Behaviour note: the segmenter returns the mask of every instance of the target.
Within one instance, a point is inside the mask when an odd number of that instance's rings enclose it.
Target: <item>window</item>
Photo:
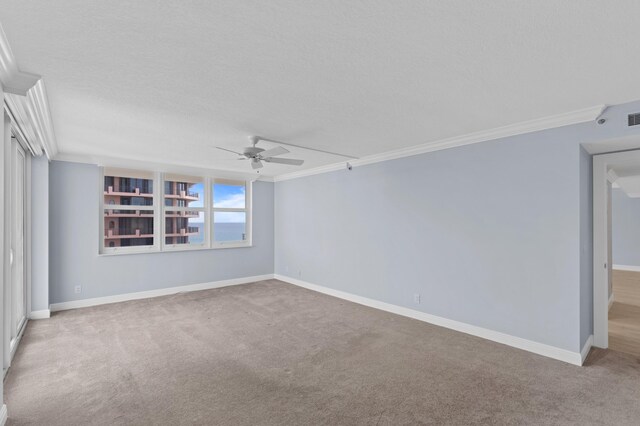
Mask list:
[[[203,178],[186,176],[166,175],[164,179],[164,220],[165,224],[164,245],[169,248],[176,248],[187,245],[205,246],[206,233],[205,226],[205,183]]]
[[[103,203],[105,207],[103,211],[103,247],[108,248],[110,252],[115,252],[125,247],[134,247],[150,249],[154,247],[155,241],[154,223],[155,219],[154,196],[154,173],[115,169],[104,169],[104,186]]]
[[[104,189],[101,205],[101,252],[109,254],[173,250],[237,247],[251,246],[251,184],[244,181],[158,173],[108,168],[104,168],[101,185]],[[162,191],[155,192],[156,187]]]
[[[222,246],[233,244],[238,245],[249,241],[247,222],[248,218],[247,203],[247,186],[245,182],[228,180],[216,179],[212,183],[213,217],[212,224],[213,240],[213,244]]]

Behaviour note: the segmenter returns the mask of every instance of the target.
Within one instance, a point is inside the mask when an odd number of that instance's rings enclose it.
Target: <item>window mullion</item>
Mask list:
[[[205,239],[207,247],[210,248],[214,246],[213,237],[213,225],[212,210],[213,199],[212,195],[213,187],[213,178],[207,177],[205,181],[205,225],[206,239]]]
[[[213,202],[216,198],[215,190],[215,185],[216,181],[214,178],[210,178],[209,181],[211,187],[209,191],[209,195],[211,196],[211,200],[209,203],[209,219],[211,222],[211,231],[209,237],[209,242],[212,248],[216,246],[215,231],[216,233],[216,222],[213,218],[213,213],[215,210],[213,207]]]
[[[154,178],[154,186],[155,184],[154,193],[154,246],[156,250],[161,251],[163,247],[161,224],[162,217],[161,204],[161,200],[163,200],[162,173],[156,172]]]

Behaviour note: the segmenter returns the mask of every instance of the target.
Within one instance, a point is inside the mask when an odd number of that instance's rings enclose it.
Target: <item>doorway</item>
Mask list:
[[[640,164],[636,170],[628,168],[622,171],[614,170],[616,180],[612,183],[611,198],[611,243],[612,253],[610,281],[611,285],[610,291],[608,331],[610,349],[640,357]]]
[[[593,160],[593,259],[594,291],[593,295],[594,323],[594,346],[618,350],[640,356],[640,306],[635,306],[634,301],[640,294],[640,150],[594,155]],[[638,253],[628,252],[619,243],[623,237],[633,240],[632,233],[636,223],[638,223],[638,235],[634,242],[638,249]],[[637,205],[638,213],[626,226],[620,216],[631,205]],[[620,226],[628,228],[621,231]]]

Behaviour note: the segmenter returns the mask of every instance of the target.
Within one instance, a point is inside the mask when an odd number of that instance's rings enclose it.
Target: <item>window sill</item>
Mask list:
[[[181,247],[158,249],[160,248],[152,248],[144,250],[128,250],[99,252],[98,257],[105,257],[127,255],[169,253],[197,251],[213,250],[239,248],[250,248],[254,245],[250,243],[236,243],[234,244],[230,244],[216,245],[212,247],[203,246],[197,247]]]

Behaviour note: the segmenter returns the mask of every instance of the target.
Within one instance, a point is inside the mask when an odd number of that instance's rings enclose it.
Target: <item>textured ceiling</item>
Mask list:
[[[606,103],[613,104],[640,99],[640,56],[635,54],[640,36],[640,1],[383,1],[367,0],[306,2],[302,1],[98,1],[76,0],[55,1],[1,0],[1,21],[21,69],[45,76],[60,152],[113,156],[213,168],[248,170],[249,164],[233,160],[234,155],[213,149],[215,145],[240,150],[251,133],[307,146],[350,154],[359,157]],[[306,168],[337,161],[336,157],[293,149],[290,156],[307,160]],[[273,175],[300,169],[267,164],[262,174]]]

